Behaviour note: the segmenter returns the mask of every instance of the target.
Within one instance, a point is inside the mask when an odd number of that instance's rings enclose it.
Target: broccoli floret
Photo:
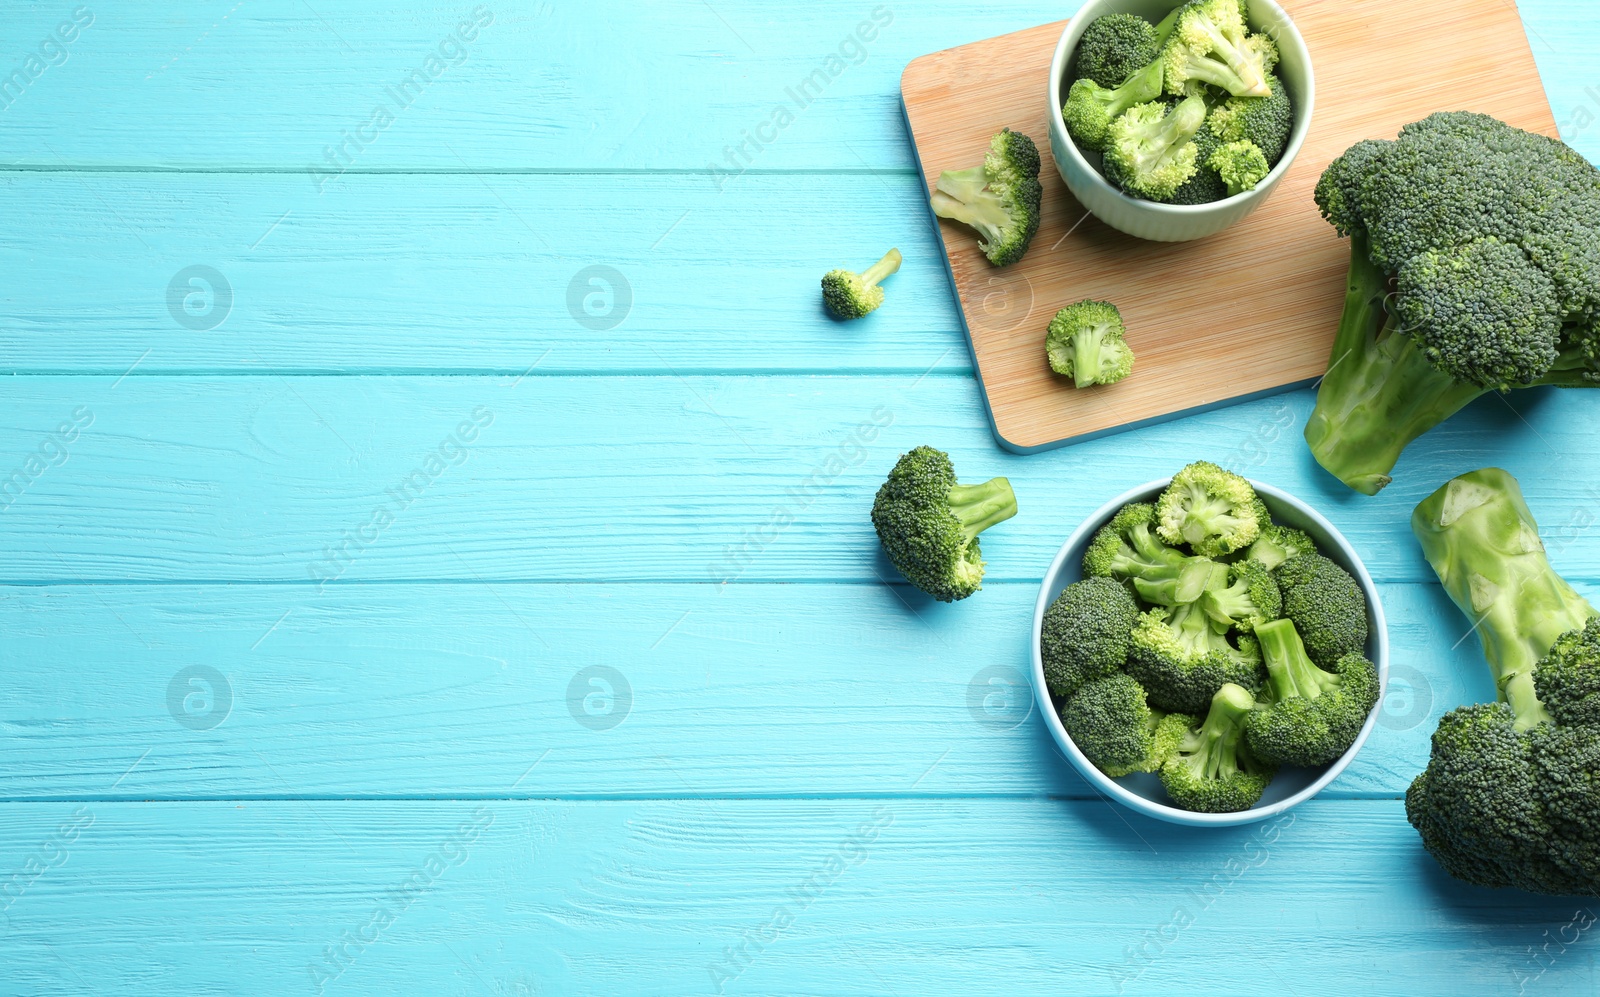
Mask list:
[[[1156,503],[1157,535],[1172,545],[1187,543],[1200,555],[1218,557],[1249,546],[1258,537],[1261,525],[1254,490],[1246,479],[1209,462],[1199,460],[1179,471]]]
[[[1279,620],[1259,625],[1255,631],[1268,673],[1269,702],[1251,715],[1246,726],[1249,745],[1258,757],[1279,765],[1315,766],[1330,763],[1345,753],[1354,742],[1379,697],[1379,679],[1375,665],[1357,653],[1340,658],[1330,673],[1313,664],[1291,620]]]
[[[1155,506],[1144,503],[1131,503],[1123,508],[1097,532],[1086,549],[1082,564],[1084,576],[1112,577],[1122,581],[1137,577],[1156,579],[1169,576],[1169,572],[1188,558],[1183,553],[1167,546],[1157,539],[1153,530]]]
[[[1206,165],[1216,173],[1225,185],[1230,197],[1252,190],[1270,173],[1271,168],[1261,149],[1252,142],[1244,141],[1235,141],[1219,146],[1206,161]]]
[[[1039,181],[1040,155],[1031,137],[1006,128],[992,138],[983,166],[941,174],[930,202],[937,215],[967,224],[980,234],[979,248],[994,266],[1007,266],[1021,259],[1038,229],[1043,189]]]
[[[1215,170],[1208,165],[1209,158],[1222,145],[1212,126],[1213,111],[1195,135],[1193,140],[1196,150],[1196,169],[1194,174],[1164,202],[1182,205],[1196,205],[1209,203],[1229,197],[1227,186]]]
[[[1081,78],[1086,78],[1105,88],[1118,88],[1137,72],[1154,62],[1159,51],[1156,28],[1142,17],[1128,13],[1115,13],[1098,17],[1085,28],[1077,47],[1077,72]]]
[[[1119,310],[1110,302],[1082,301],[1058,311],[1049,325],[1046,340],[1046,352],[1050,366],[1056,373],[1073,378],[1078,388],[1119,382],[1131,372],[1135,356],[1124,340],[1125,330]]]
[[[1275,767],[1256,758],[1243,739],[1245,724],[1255,704],[1251,692],[1237,685],[1229,684],[1219,689],[1210,703],[1204,722],[1189,731],[1160,770],[1161,780],[1172,802],[1185,809],[1202,812],[1234,812],[1250,808],[1259,800],[1275,772]]]
[[[930,447],[920,446],[902,455],[877,493],[871,517],[885,554],[910,583],[937,599],[948,602],[966,598],[980,588],[984,570],[977,534],[1017,514],[1017,502],[1007,478],[998,477],[979,485],[959,485],[948,454]]]
[[[1139,772],[1154,772],[1171,756],[1193,723],[1193,719],[1180,714],[1166,714],[1148,707],[1144,689],[1131,677],[1118,673],[1085,684],[1061,707],[1060,716],[1064,728],[1074,743],[1092,763],[1107,775],[1116,778]]]
[[[1276,45],[1265,35],[1249,33],[1237,0],[1199,0],[1187,5],[1179,16],[1176,29],[1163,54],[1167,90],[1173,94],[1183,94],[1191,81],[1203,82],[1220,88],[1235,96],[1270,97],[1267,78],[1279,60]]]
[[[1545,893],[1595,895],[1600,889],[1600,732],[1590,672],[1600,671],[1600,633],[1595,609],[1552,569],[1538,537],[1537,526],[1514,478],[1491,467],[1454,478],[1416,507],[1412,527],[1447,593],[1472,622],[1494,676],[1499,702],[1458,708],[1442,718],[1434,734],[1429,765],[1410,786],[1406,798],[1407,815],[1427,849],[1452,876],[1483,886],[1509,886]]]
[[[1257,630],[1260,626],[1282,616],[1282,599],[1278,584],[1271,571],[1257,560],[1245,559],[1226,566],[1228,586],[1208,588],[1200,601],[1205,611],[1215,622],[1247,632]]]
[[[1040,650],[1047,687],[1057,697],[1070,696],[1085,682],[1110,675],[1120,670],[1127,659],[1131,634],[1139,613],[1138,607],[1124,586],[1109,578],[1091,577],[1067,585],[1046,611],[1041,622]]]
[[[1213,109],[1207,122],[1221,142],[1248,141],[1260,148],[1269,165],[1276,166],[1286,149],[1293,126],[1293,108],[1292,101],[1281,79],[1274,74],[1266,79],[1271,95],[1264,97],[1229,97]]]
[[[1204,122],[1206,113],[1205,101],[1197,95],[1182,101],[1170,109],[1160,102],[1139,104],[1125,112],[1112,123],[1104,153],[1104,170],[1106,178],[1127,193],[1157,201],[1172,197],[1197,171],[1197,148],[1192,140]]]
[[[1247,557],[1260,563],[1270,570],[1275,569],[1291,558],[1317,552],[1315,542],[1304,531],[1269,523],[1262,526],[1259,538],[1247,549]]]
[[[1133,631],[1126,671],[1144,686],[1153,705],[1169,711],[1201,713],[1218,689],[1230,682],[1254,691],[1261,687],[1262,671],[1258,646],[1250,637],[1240,637],[1237,649],[1215,630],[1208,615],[1195,603],[1169,608],[1159,607],[1142,614]]]
[[[1319,553],[1309,552],[1288,560],[1274,572],[1282,595],[1283,616],[1293,621],[1313,660],[1325,667],[1331,667],[1346,655],[1364,652],[1369,633],[1366,599],[1355,579],[1340,566]]]
[[[1069,90],[1067,99],[1062,111],[1064,122],[1074,140],[1084,148],[1098,150],[1105,149],[1114,121],[1132,107],[1154,100],[1162,93],[1162,68],[1160,63],[1151,63],[1115,88],[1108,88],[1090,79],[1078,79]]]
[[[899,269],[903,258],[897,249],[891,249],[880,261],[859,274],[843,269],[836,269],[825,274],[821,281],[824,302],[832,313],[842,319],[860,318],[877,309],[884,301],[884,291],[879,285],[882,280]]]
[[[1147,572],[1142,576],[1130,578],[1135,590],[1141,599],[1156,606],[1177,607],[1200,602],[1209,590],[1226,587],[1229,567],[1204,557],[1187,557],[1161,570]]]
[[[1406,126],[1396,140],[1359,142],[1329,166],[1317,184],[1316,201],[1325,218],[1352,241],[1344,312],[1305,436],[1318,463],[1352,488],[1371,495],[1385,486],[1404,446],[1487,391],[1538,384],[1578,387],[1600,386],[1594,319],[1600,312],[1600,171],[1557,140],[1523,131],[1485,115],[1449,111]]]

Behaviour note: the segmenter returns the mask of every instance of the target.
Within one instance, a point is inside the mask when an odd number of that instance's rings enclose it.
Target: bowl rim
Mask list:
[[[1274,0],[1249,0],[1265,5],[1280,17],[1296,47],[1304,57],[1306,83],[1304,99],[1296,101],[1295,117],[1288,146],[1269,174],[1252,190],[1200,205],[1176,205],[1131,197],[1112,185],[1085,157],[1066,129],[1059,104],[1061,88],[1070,54],[1076,48],[1076,41],[1070,47],[1067,40],[1087,21],[1099,16],[1099,8],[1113,0],[1087,0],[1070,19],[1059,38],[1051,63],[1046,100],[1050,133],[1059,140],[1051,143],[1053,156],[1056,147],[1061,146],[1098,193],[1111,196],[1127,206],[1159,217],[1192,218],[1223,210],[1222,206],[1233,206],[1270,193],[1295,160],[1309,133],[1315,106],[1315,72],[1309,49],[1292,17]]]
[[[1350,748],[1306,788],[1271,804],[1231,813],[1212,814],[1185,810],[1140,796],[1106,775],[1084,756],[1064,729],[1045,682],[1040,645],[1042,618],[1053,598],[1052,585],[1068,559],[1125,504],[1153,498],[1171,482],[1171,476],[1133,487],[1102,505],[1079,525],[1059,549],[1042,581],[1034,610],[1031,645],[1032,675],[1036,703],[1058,747],[1092,788],[1137,812],[1171,823],[1195,826],[1234,826],[1266,820],[1285,812],[1316,795],[1342,773],[1359,752],[1376,723],[1387,690],[1389,648],[1386,619],[1377,588],[1358,553],[1338,529],[1313,507],[1281,488],[1250,479],[1250,483],[1263,498],[1289,505],[1320,529],[1345,558],[1366,599],[1372,621],[1369,643],[1379,675],[1379,698]]]

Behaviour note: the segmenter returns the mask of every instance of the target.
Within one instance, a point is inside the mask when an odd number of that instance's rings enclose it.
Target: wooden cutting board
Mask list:
[[[1033,136],[1043,155],[1043,222],[1026,258],[1009,268],[995,269],[980,255],[975,235],[961,224],[936,219],[996,437],[1010,450],[1033,452],[1303,385],[1324,373],[1342,303],[1349,248],[1321,218],[1311,196],[1326,165],[1361,138],[1392,138],[1401,126],[1439,110],[1473,110],[1492,114],[1514,125],[1554,136],[1558,133],[1518,14],[1511,0],[1421,0],[1353,5],[1346,0],[1282,0],[1310,49],[1317,82],[1315,117],[1299,156],[1270,198],[1244,221],[1211,238],[1181,245],[1146,242],[1118,233],[1088,215],[1067,190],[1050,158],[1045,94],[1053,50],[1067,22],[1058,22],[926,55],[910,62],[901,79],[904,110],[929,192],[941,171],[980,164],[991,135],[1005,125]],[[1050,371],[1042,351],[1045,328],[1057,309],[1087,297],[1114,301],[1122,310],[1137,359],[1135,373],[1119,384],[1080,391]]]

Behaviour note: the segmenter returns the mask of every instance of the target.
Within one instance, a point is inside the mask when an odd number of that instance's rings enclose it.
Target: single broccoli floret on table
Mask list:
[[[877,309],[884,301],[884,291],[879,285],[882,280],[899,269],[903,258],[897,249],[891,249],[880,261],[859,274],[843,269],[830,270],[821,280],[824,302],[832,313],[842,319],[853,319],[862,317]]]
[[[1201,82],[1218,87],[1236,96],[1268,97],[1271,93],[1266,80],[1278,61],[1277,47],[1267,35],[1249,33],[1239,5],[1235,0],[1200,0],[1185,5],[1163,55],[1167,90],[1173,94],[1182,94],[1190,82]]]
[[[1156,27],[1140,16],[1128,13],[1114,13],[1098,17],[1086,27],[1076,49],[1078,75],[1106,88],[1118,88],[1137,72],[1154,62],[1159,51]]]
[[[1249,746],[1259,758],[1280,765],[1314,766],[1330,763],[1344,754],[1354,742],[1379,697],[1379,678],[1375,665],[1357,653],[1340,658],[1332,671],[1326,671],[1313,664],[1291,620],[1279,620],[1259,625],[1255,631],[1268,673],[1268,703],[1251,714],[1246,725]]]
[[[1594,319],[1600,312],[1600,171],[1559,141],[1512,127],[1486,115],[1450,111],[1406,126],[1395,141],[1361,141],[1328,166],[1316,187],[1316,200],[1326,219],[1352,241],[1344,311],[1305,437],[1319,463],[1351,488],[1371,495],[1383,488],[1405,445],[1486,392],[1542,384],[1570,387],[1600,386]]]
[[[1087,576],[1104,576],[1126,581],[1136,577],[1160,578],[1168,576],[1167,571],[1187,560],[1187,555],[1166,545],[1156,537],[1153,529],[1155,506],[1145,503],[1131,503],[1123,508],[1097,532],[1086,549],[1082,563],[1083,573]]]
[[[1134,106],[1155,100],[1162,92],[1162,65],[1156,62],[1142,68],[1120,85],[1108,87],[1086,78],[1077,80],[1070,89],[1062,111],[1064,123],[1073,139],[1084,148],[1098,150],[1105,148],[1115,120]]]
[[[1103,165],[1105,178],[1129,194],[1157,201],[1169,199],[1193,176],[1198,167],[1196,146],[1193,139],[1205,121],[1206,107],[1203,99],[1197,95],[1186,99],[1171,107],[1156,101],[1137,105],[1125,112],[1112,123],[1104,151]]]
[[[1207,122],[1220,142],[1250,141],[1260,149],[1269,164],[1275,166],[1285,152],[1293,126],[1293,105],[1282,80],[1274,74],[1266,80],[1271,95],[1263,97],[1229,97],[1211,111]]]
[[[1172,755],[1194,721],[1183,714],[1165,714],[1148,706],[1144,689],[1132,678],[1124,674],[1114,674],[1085,684],[1062,706],[1060,716],[1064,728],[1080,751],[1106,775],[1117,778],[1137,772],[1154,772]]]
[[[1083,683],[1117,673],[1126,661],[1132,631],[1139,613],[1138,607],[1124,586],[1109,578],[1090,577],[1068,585],[1046,610],[1041,622],[1040,651],[1047,685],[1051,693],[1059,697],[1071,696]]]
[[[1279,618],[1282,612],[1282,599],[1277,581],[1269,569],[1258,561],[1246,559],[1226,565],[1227,587],[1210,586],[1201,598],[1202,609],[1217,623],[1246,632],[1254,631],[1261,625]]]
[[[1366,599],[1358,583],[1347,571],[1321,554],[1305,553],[1286,562],[1274,572],[1282,595],[1283,616],[1293,621],[1313,660],[1330,668],[1344,655],[1364,652],[1369,633]]]
[[[1247,689],[1230,684],[1219,689],[1209,705],[1204,721],[1185,735],[1173,756],[1160,769],[1160,777],[1168,795],[1177,806],[1193,811],[1219,813],[1246,810],[1258,801],[1275,773],[1275,767],[1256,758],[1244,742],[1245,723],[1255,705],[1253,696]]]
[[[1232,196],[1252,190],[1264,180],[1272,169],[1261,149],[1252,142],[1237,141],[1224,144],[1217,148],[1207,160],[1205,165],[1215,172],[1224,184],[1228,194]]]
[[[1315,543],[1304,531],[1269,523],[1263,525],[1258,539],[1247,549],[1248,558],[1258,562],[1270,570],[1275,569],[1291,558],[1304,554],[1318,552]]]
[[[1001,476],[977,485],[959,485],[947,453],[923,445],[903,454],[876,495],[871,518],[887,557],[912,585],[946,603],[968,597],[980,588],[984,570],[978,539],[980,532],[1017,514],[1017,504],[1009,481]]]
[[[1259,650],[1252,637],[1240,636],[1237,648],[1215,629],[1209,617],[1196,603],[1171,608],[1159,607],[1142,614],[1133,630],[1126,672],[1142,683],[1152,704],[1167,711],[1202,713],[1218,689],[1231,682],[1253,691],[1261,688],[1262,674]]]
[[[1111,302],[1083,301],[1059,310],[1049,325],[1046,340],[1046,352],[1050,366],[1056,373],[1073,378],[1076,386],[1081,388],[1120,381],[1130,373],[1134,364],[1134,354],[1124,340],[1125,330],[1119,310]]]
[[[1600,892],[1600,732],[1592,699],[1600,667],[1600,632],[1595,609],[1550,566],[1531,513],[1514,478],[1501,469],[1486,468],[1453,479],[1416,507],[1412,527],[1447,593],[1468,618],[1480,640],[1495,681],[1498,702],[1458,708],[1444,716],[1434,734],[1429,764],[1406,792],[1407,815],[1428,850],[1451,875],[1478,885],[1592,896]]]
[[[1246,479],[1209,462],[1198,461],[1180,470],[1158,500],[1156,506],[1157,533],[1170,544],[1189,543],[1197,554],[1212,557],[1222,556],[1247,547],[1258,537],[1262,524],[1254,490]]]
[[[1007,266],[1021,259],[1039,227],[1043,188],[1038,179],[1040,158],[1036,145],[1029,136],[1005,128],[992,138],[983,166],[941,173],[930,203],[937,215],[967,224],[980,234],[980,249],[994,266]]]

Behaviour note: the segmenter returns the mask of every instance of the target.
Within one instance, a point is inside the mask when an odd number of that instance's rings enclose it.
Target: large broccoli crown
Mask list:
[[[1588,620],[1582,629],[1570,631],[1559,637],[1534,669],[1533,680],[1538,697],[1554,720],[1561,724],[1600,726],[1600,618]]]
[[[1144,690],[1132,677],[1117,673],[1086,683],[1063,705],[1060,715],[1063,726],[1075,744],[1089,760],[1109,776],[1116,778],[1136,772],[1153,772],[1170,757],[1190,725],[1190,719],[1179,714],[1163,714],[1148,707]]]
[[[1171,608],[1151,609],[1140,616],[1132,633],[1126,671],[1144,686],[1152,704],[1165,710],[1193,713],[1203,712],[1219,688],[1232,682],[1253,692],[1261,687],[1262,671],[1258,646],[1249,637],[1241,637],[1237,649],[1213,627],[1210,619],[1196,603]]]
[[[1224,685],[1210,702],[1204,722],[1181,741],[1175,753],[1161,768],[1160,776],[1168,795],[1184,809],[1203,812],[1234,812],[1247,809],[1259,800],[1275,771],[1273,766],[1256,758],[1243,740],[1246,721],[1255,705],[1250,691],[1235,685]]]
[[[884,301],[884,292],[878,282],[897,271],[903,258],[897,249],[891,249],[880,261],[861,274],[840,268],[830,271],[821,280],[824,301],[831,312],[843,319],[860,318],[877,309]]]
[[[1155,61],[1159,48],[1155,26],[1140,16],[1129,13],[1114,13],[1098,17],[1086,27],[1076,49],[1078,75],[1106,88],[1118,88],[1135,73]]]
[[[1110,384],[1122,380],[1131,372],[1135,356],[1125,341],[1125,329],[1120,312],[1113,303],[1086,300],[1059,310],[1049,324],[1046,339],[1046,351],[1049,364],[1056,373],[1073,378],[1076,386],[1081,388],[1099,384]]]
[[[1221,142],[1247,141],[1256,145],[1270,164],[1276,165],[1286,149],[1293,126],[1293,105],[1286,88],[1279,76],[1271,75],[1266,82],[1271,95],[1263,97],[1229,97],[1213,109],[1207,123]]]
[[[1250,746],[1260,758],[1279,764],[1312,766],[1330,763],[1345,753],[1353,743],[1378,699],[1380,682],[1375,666],[1357,653],[1340,658],[1332,672],[1321,670],[1311,661],[1291,620],[1279,620],[1261,625],[1255,631],[1268,672],[1269,702],[1249,717],[1246,727]]]
[[[1155,101],[1137,105],[1125,112],[1112,123],[1104,151],[1104,172],[1107,179],[1128,193],[1153,200],[1162,201],[1172,197],[1198,170],[1196,145],[1192,140],[1206,120],[1206,105],[1201,97],[1193,95],[1169,109],[1165,104]]]
[[[1368,639],[1369,629],[1366,601],[1359,585],[1348,572],[1321,554],[1307,553],[1288,560],[1277,569],[1276,575],[1283,599],[1283,616],[1292,620],[1312,659],[1329,668],[1346,655],[1363,653]]]
[[[1041,158],[1031,137],[1005,128],[992,138],[983,166],[941,173],[931,201],[935,214],[971,225],[980,235],[980,249],[994,266],[1006,266],[1022,258],[1039,227],[1043,188],[1038,179]]]
[[[1201,599],[1204,610],[1217,623],[1248,632],[1267,622],[1278,619],[1282,612],[1282,598],[1277,580],[1265,565],[1255,559],[1247,559],[1227,565],[1228,586],[1221,588],[1208,588]]]
[[[1070,696],[1085,682],[1111,675],[1121,669],[1127,657],[1131,634],[1138,616],[1138,607],[1124,586],[1109,578],[1091,577],[1068,585],[1046,610],[1041,623],[1040,649],[1047,685],[1051,693],[1059,697]]]
[[[1246,479],[1209,462],[1199,461],[1182,468],[1156,502],[1157,533],[1170,544],[1189,543],[1197,554],[1213,557],[1225,555],[1248,546],[1258,537],[1261,526],[1254,490]]]
[[[1277,47],[1267,35],[1249,33],[1240,4],[1232,0],[1198,0],[1185,6],[1177,21],[1174,33],[1162,55],[1168,93],[1183,94],[1191,81],[1211,84],[1238,96],[1267,97],[1270,93],[1266,79],[1278,62]]]
[[[921,445],[902,455],[877,493],[872,511],[872,520],[887,557],[911,584],[944,602],[968,597],[980,588],[984,566],[977,537],[981,531],[1016,514],[1017,508],[1014,494],[1006,478],[995,478],[981,485],[960,486],[947,453]]]

